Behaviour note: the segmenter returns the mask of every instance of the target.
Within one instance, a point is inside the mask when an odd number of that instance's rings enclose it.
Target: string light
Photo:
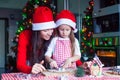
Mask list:
[[[82,38],[81,43],[81,49],[82,53],[89,54],[94,53],[94,50],[92,46],[93,46],[93,42],[92,37],[93,33],[92,29],[93,29],[92,14],[93,10],[94,2],[95,1],[91,0],[89,2],[89,7],[86,8],[86,11],[83,12],[86,14],[83,20],[83,29],[81,31],[81,40]],[[95,44],[95,43],[94,42],[94,44]]]

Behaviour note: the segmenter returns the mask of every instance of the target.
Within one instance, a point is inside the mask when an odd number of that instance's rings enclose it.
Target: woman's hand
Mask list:
[[[37,74],[46,70],[44,66],[43,65],[44,61],[39,62],[41,63],[35,63],[32,68],[31,73],[36,74]]]
[[[56,68],[57,70],[58,66],[56,62],[56,61],[53,60],[49,63],[51,68]]]

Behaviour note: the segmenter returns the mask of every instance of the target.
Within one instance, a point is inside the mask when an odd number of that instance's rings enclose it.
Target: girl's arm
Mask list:
[[[74,55],[76,55],[80,56],[79,60],[81,57],[80,46],[78,41],[75,37],[75,50]]]
[[[53,51],[54,52],[56,42],[56,38],[53,38],[48,46],[48,48],[46,52],[45,51],[45,56],[53,57],[52,56]]]
[[[74,55],[66,60],[63,67],[65,68],[72,65],[72,63],[77,61],[80,60],[81,56],[79,43],[77,39],[75,37],[75,50]]]
[[[72,62],[74,62],[80,59],[81,58],[80,47],[78,40],[75,38],[75,49],[74,56],[68,59]]]
[[[49,63],[52,63],[50,62],[54,61],[51,57],[47,56],[45,56],[45,60]]]
[[[51,58],[49,56],[45,56],[46,61],[49,63],[51,68],[58,68],[58,66],[56,62],[57,61],[55,61]]]
[[[73,62],[75,62],[80,59],[80,56],[76,55],[75,56],[68,58],[65,62],[63,66],[63,68],[66,68],[72,65]]]
[[[52,56],[53,51],[54,52],[55,47],[57,38],[53,38],[51,41],[45,54],[45,59],[50,65],[50,67],[54,68],[52,67],[57,68],[58,68],[56,61],[55,61],[51,58]]]
[[[75,55],[72,57],[68,58],[69,61],[74,62],[75,62],[80,59],[80,56],[76,55]]]

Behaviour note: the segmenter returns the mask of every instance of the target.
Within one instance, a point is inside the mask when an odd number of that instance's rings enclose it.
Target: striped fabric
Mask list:
[[[105,76],[97,77],[86,76],[82,77],[68,76],[51,76],[53,75],[49,76],[44,76],[40,74],[34,75],[36,74],[31,74],[17,73],[5,73],[1,75],[2,79],[0,80],[120,80],[120,77]]]

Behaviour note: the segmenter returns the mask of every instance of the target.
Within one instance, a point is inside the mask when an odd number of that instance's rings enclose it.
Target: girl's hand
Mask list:
[[[54,61],[52,61],[49,63],[51,68],[56,68],[57,70],[58,66],[56,62],[57,61],[52,60]]]
[[[41,63],[35,63],[32,68],[31,73],[36,74],[37,74],[46,70],[44,66],[43,65],[44,61],[39,62]]]
[[[63,68],[66,68],[71,67],[72,63],[72,61],[69,57],[65,62],[63,66]]]

